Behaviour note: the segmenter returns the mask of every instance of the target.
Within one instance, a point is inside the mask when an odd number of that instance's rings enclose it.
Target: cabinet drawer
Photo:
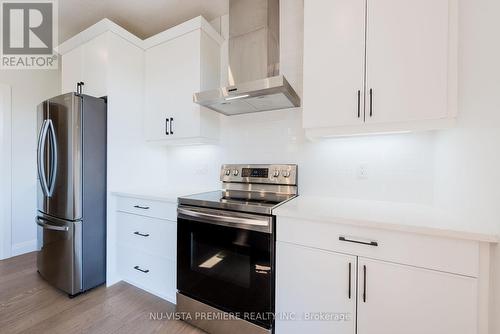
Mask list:
[[[173,203],[151,200],[149,200],[131,197],[117,197],[117,211],[127,212],[150,217],[165,219],[173,221],[176,221],[177,212],[176,214],[177,204]]]
[[[143,289],[175,303],[176,281],[176,262],[168,259],[150,255],[136,249],[130,248],[125,245],[118,245],[118,270],[124,280]]]
[[[311,247],[403,264],[474,277],[478,277],[479,271],[479,244],[473,241],[454,239],[375,229],[323,222],[307,221],[285,217],[277,217],[277,240]],[[378,246],[349,242],[349,240],[365,242],[376,242]],[[345,237],[346,241],[339,240],[340,237]]]
[[[176,222],[147,217],[121,212],[117,212],[117,222],[118,242],[132,248],[135,248],[157,256],[163,257],[175,261],[176,257]]]

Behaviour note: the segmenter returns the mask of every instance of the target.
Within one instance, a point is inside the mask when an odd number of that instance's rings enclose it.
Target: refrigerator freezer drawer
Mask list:
[[[46,280],[54,286],[72,295],[79,293],[82,289],[82,247],[81,243],[82,237],[82,222],[78,221],[74,222],[48,218],[45,216],[37,216],[36,220],[42,240],[40,242],[41,248],[37,255],[37,265],[39,273]]]

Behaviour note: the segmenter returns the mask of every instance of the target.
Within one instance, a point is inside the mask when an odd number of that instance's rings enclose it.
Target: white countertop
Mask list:
[[[110,191],[112,195],[126,197],[131,197],[149,200],[153,200],[160,201],[164,202],[177,203],[177,198],[179,197],[205,192],[210,190],[204,189],[175,189],[160,188],[156,189],[122,189]]]
[[[391,202],[330,198],[326,197],[300,196],[277,208],[273,212],[278,218],[278,223],[280,216],[306,220],[322,221],[328,223],[348,224],[357,226],[431,235],[495,243],[500,241],[498,230],[487,226],[478,221],[471,222],[470,220],[455,216],[449,212],[425,205]]]

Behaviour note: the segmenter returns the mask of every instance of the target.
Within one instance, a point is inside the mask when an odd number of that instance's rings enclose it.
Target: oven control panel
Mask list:
[[[221,166],[221,176],[220,178],[222,182],[256,183],[278,184],[289,185],[297,185],[297,165],[274,164],[272,165],[228,165],[230,164]]]

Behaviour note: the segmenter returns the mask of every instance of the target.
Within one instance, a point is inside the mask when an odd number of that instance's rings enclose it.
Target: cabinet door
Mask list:
[[[477,281],[473,278],[380,261],[358,258],[358,278],[358,334],[438,334],[449,333],[458,334],[477,334]]]
[[[193,93],[200,91],[200,31],[197,30],[168,41],[146,50],[145,77],[146,132],[148,140],[174,139],[194,137],[199,136],[200,131],[199,112],[199,106],[193,102]],[[166,130],[167,118],[170,124],[170,118],[173,118],[172,133],[169,124]]]
[[[100,97],[107,95],[107,73],[108,51],[108,42],[107,33],[104,33],[91,40],[83,45],[83,80],[84,84],[83,89],[83,93],[91,96]]]
[[[367,22],[366,121],[372,123],[380,123],[438,119],[447,117],[449,28],[449,0],[367,0]]]
[[[72,50],[62,56],[62,79],[61,86],[63,94],[76,91],[76,86],[78,82],[83,81],[83,46],[80,46]]]
[[[305,128],[332,127],[363,124],[364,69],[365,49],[365,0],[304,0],[304,60],[303,119]]]
[[[337,253],[324,251],[282,242],[277,242],[277,272],[276,315],[276,334],[312,333],[317,334],[355,334],[356,283],[356,257]]]

